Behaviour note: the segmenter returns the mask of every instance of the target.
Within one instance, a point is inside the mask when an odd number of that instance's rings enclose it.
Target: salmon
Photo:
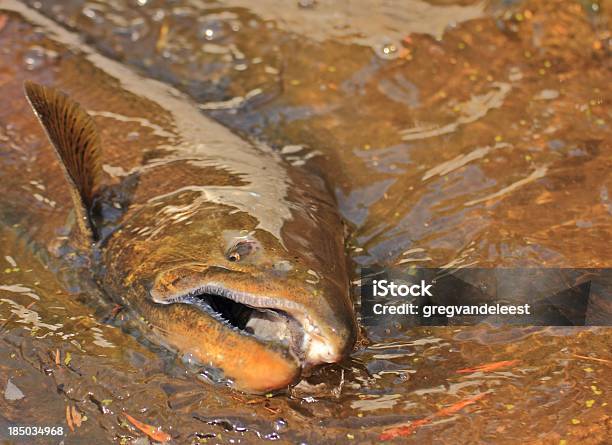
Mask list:
[[[0,39],[6,53],[0,62],[0,141],[1,206],[0,221],[18,227],[36,244],[44,247],[47,260],[60,270],[78,269],[82,280],[92,280],[102,296],[135,314],[146,337],[220,375],[222,381],[241,391],[260,393],[281,389],[298,381],[315,366],[340,361],[351,351],[357,331],[349,292],[343,241],[343,225],[330,192],[320,177],[287,165],[272,149],[243,139],[203,115],[187,97],[165,84],[146,78],[95,52],[73,35],[23,5],[7,2],[12,11]],[[44,30],[35,43],[47,56],[44,66],[32,71],[18,62],[34,26]]]

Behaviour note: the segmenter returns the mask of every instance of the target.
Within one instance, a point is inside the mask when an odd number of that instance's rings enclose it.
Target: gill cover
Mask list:
[[[90,244],[97,238],[90,215],[93,202],[101,171],[101,163],[100,159],[101,149],[100,139],[93,120],[79,104],[57,89],[26,81],[24,87],[26,97],[43,128],[59,160],[66,178],[70,186],[70,191],[74,206],[79,231],[83,244]]]

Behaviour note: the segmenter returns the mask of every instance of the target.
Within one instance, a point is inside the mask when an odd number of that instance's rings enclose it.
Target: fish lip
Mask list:
[[[299,310],[300,308],[292,302],[292,304],[287,304],[283,301],[272,297],[256,295],[231,289],[218,282],[210,282],[194,288],[182,294],[179,294],[178,298],[192,297],[201,294],[205,294],[218,295],[222,297],[230,299],[238,303],[250,306],[256,309],[273,309],[286,311]],[[160,302],[156,300],[154,302]]]
[[[213,281],[167,296],[154,289],[150,290],[151,299],[154,303],[166,305],[173,304],[187,304],[193,306],[211,316],[226,327],[238,332],[242,335],[253,337],[261,341],[266,341],[272,344],[281,342],[273,342],[269,340],[263,340],[256,335],[233,325],[218,312],[204,299],[199,297],[203,295],[221,297],[261,312],[273,311],[297,323],[302,331],[300,340],[292,338],[287,350],[298,362],[302,368],[309,367],[312,363],[308,363],[307,350],[311,342],[311,335],[315,335],[319,331],[300,306],[290,301],[281,300],[273,297],[234,290],[218,282]]]

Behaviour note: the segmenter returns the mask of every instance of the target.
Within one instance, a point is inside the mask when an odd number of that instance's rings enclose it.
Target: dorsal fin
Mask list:
[[[101,149],[100,139],[93,120],[79,104],[57,89],[26,81],[24,85],[25,94],[36,115],[45,131],[59,159],[70,186],[76,214],[78,226],[85,238],[91,241],[95,240],[95,231],[90,216],[95,191],[101,171],[101,163],[100,159]]]

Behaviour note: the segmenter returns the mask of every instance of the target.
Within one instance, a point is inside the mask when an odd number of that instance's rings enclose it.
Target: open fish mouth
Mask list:
[[[273,298],[259,296],[232,290],[218,284],[207,284],[184,293],[162,297],[154,291],[150,292],[154,302],[162,304],[188,304],[211,316],[225,327],[238,332],[243,335],[253,337],[262,342],[279,346],[287,350],[303,365],[308,364],[307,350],[312,340],[303,322],[288,312],[288,308],[284,308]]]

